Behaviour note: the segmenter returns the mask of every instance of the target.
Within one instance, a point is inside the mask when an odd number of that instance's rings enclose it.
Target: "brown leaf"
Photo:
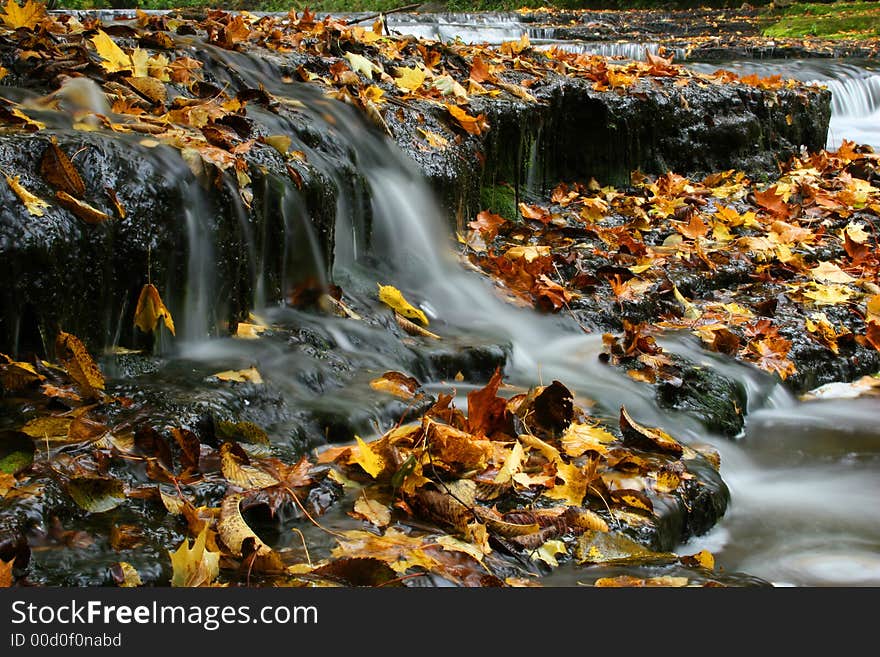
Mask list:
[[[62,331],[57,336],[55,346],[57,357],[75,383],[83,398],[89,400],[98,398],[102,395],[105,385],[104,376],[84,345],[76,336]]]
[[[0,560],[0,588],[8,588],[12,586],[14,580],[12,570],[15,559],[7,561]]]
[[[131,77],[124,80],[142,96],[154,104],[159,105],[164,104],[167,97],[167,91],[165,85],[158,79],[151,77]]]
[[[388,393],[396,397],[407,400],[413,399],[421,385],[417,380],[400,372],[392,371],[388,371],[381,376],[370,381],[370,387],[375,390]]]
[[[171,431],[172,436],[181,450],[181,460],[185,468],[191,468],[198,469],[200,458],[200,442],[198,437],[192,432],[188,430],[180,428],[173,428]]]
[[[106,213],[81,200],[75,198],[64,191],[56,191],[56,198],[60,204],[76,216],[87,223],[94,225],[112,219],[112,217]]]
[[[625,445],[632,446],[650,451],[659,451],[669,453],[680,458],[684,451],[682,445],[664,431],[658,428],[649,428],[636,423],[629,415],[623,405],[620,410],[620,425]]]
[[[43,155],[40,164],[40,171],[45,180],[56,188],[70,196],[79,198],[85,194],[85,184],[70,159],[58,145],[57,139],[53,136]]]
[[[503,425],[506,420],[507,410],[506,400],[498,397],[497,393],[502,381],[501,367],[497,367],[490,380],[484,388],[469,393],[467,397],[468,401],[467,429],[474,435],[490,436]]]
[[[349,587],[367,587],[404,586],[399,580],[398,574],[386,563],[371,557],[353,557],[336,559],[311,571],[311,575],[316,575]]]

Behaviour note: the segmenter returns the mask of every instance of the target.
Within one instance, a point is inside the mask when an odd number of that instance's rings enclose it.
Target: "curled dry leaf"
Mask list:
[[[668,453],[680,458],[683,453],[683,446],[668,434],[659,428],[649,428],[635,422],[629,415],[625,408],[621,406],[620,413],[620,426],[623,436],[625,445],[632,446],[650,451],[658,451]]]
[[[240,505],[243,498],[243,494],[233,494],[225,496],[221,504],[220,516],[217,527],[222,543],[236,556],[247,556],[254,554],[259,558],[267,558],[274,554],[273,550],[260,539],[247,524],[241,514]]]
[[[77,386],[83,398],[87,400],[99,398],[103,393],[105,386],[105,380],[101,371],[92,358],[85,346],[76,336],[62,331],[57,335],[55,347],[57,357]]]
[[[407,400],[414,398],[421,385],[417,380],[400,372],[392,371],[388,371],[381,376],[370,381],[370,387],[375,390],[388,393],[396,397]]]
[[[135,311],[134,323],[142,332],[147,333],[154,331],[161,318],[165,325],[174,336],[175,330],[173,319],[160,296],[156,287],[151,284],[145,284],[140,292]]]

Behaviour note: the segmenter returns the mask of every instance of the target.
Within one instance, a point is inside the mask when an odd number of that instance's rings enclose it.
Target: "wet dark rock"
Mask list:
[[[683,412],[699,420],[711,431],[733,438],[742,431],[744,424],[744,413],[747,402],[746,392],[742,384],[706,367],[701,367],[680,358],[676,358],[681,373],[675,382],[663,381],[656,384],[656,398],[662,407]]]

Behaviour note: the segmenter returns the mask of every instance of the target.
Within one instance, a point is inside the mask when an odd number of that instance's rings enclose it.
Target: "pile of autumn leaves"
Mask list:
[[[586,299],[614,301],[624,322],[626,355],[639,357],[645,367],[632,371],[633,377],[653,382],[664,363],[658,349],[639,339],[640,334],[672,329],[690,330],[710,349],[740,358],[784,379],[798,371],[789,356],[793,337],[803,335],[834,354],[853,344],[880,350],[880,294],[876,228],[880,202],[878,158],[870,149],[845,142],[837,152],[821,152],[791,160],[773,184],[756,184],[740,172],[726,171],[695,181],[671,173],[651,178],[635,173],[630,190],[579,184],[560,184],[543,204],[520,203],[518,221],[483,211],[471,223],[465,241],[467,257],[497,281],[505,295],[514,301],[550,312],[576,312]],[[652,300],[655,314],[645,323],[626,319],[632,303],[643,312],[646,300]],[[689,298],[673,281],[697,278],[703,282],[701,295]],[[608,328],[589,326],[589,313],[578,315],[587,329]],[[739,271],[731,284],[729,271]]]
[[[778,78],[739,77],[723,71],[711,76],[694,73],[672,64],[671,59],[648,53],[646,61],[614,64],[600,56],[572,53],[556,48],[541,50],[532,47],[526,36],[495,48],[457,43],[448,44],[386,34],[381,20],[367,27],[328,17],[320,19],[309,12],[270,17],[210,10],[200,21],[171,14],[151,15],[138,11],[133,20],[104,24],[100,20],[47,12],[40,2],[7,0],[0,21],[15,71],[0,67],[0,78],[14,74],[29,84],[42,83],[54,92],[65,78],[90,78],[102,88],[112,111],[110,117],[77,110],[73,116],[75,129],[101,129],[143,136],[141,143],[149,147],[163,143],[178,149],[197,177],[208,185],[226,174],[235,178],[246,206],[252,200],[249,151],[266,146],[278,150],[287,161],[290,177],[299,185],[306,155],[293,149],[288,136],[259,134],[247,117],[247,104],[257,103],[274,111],[296,111],[296,104],[260,89],[232,89],[214,83],[196,53],[178,41],[178,35],[195,35],[211,46],[263,56],[290,57],[296,74],[280,81],[298,80],[322,86],[327,95],[357,107],[389,133],[388,112],[437,113],[442,131],[419,127],[417,148],[443,150],[453,141],[489,130],[485,114],[469,107],[476,99],[513,98],[527,102],[538,102],[529,89],[553,75],[584,79],[600,92],[628,93],[647,80],[668,80],[677,85],[746,84],[769,90],[797,84]],[[33,116],[33,108],[0,98],[0,123],[34,133],[46,127]],[[107,220],[112,215],[64,189],[56,200],[89,223]],[[43,200],[35,198],[10,172],[10,185],[37,217]],[[63,90],[40,100],[40,109],[56,107],[64,96]],[[124,217],[124,210],[112,196],[105,205]]]
[[[89,513],[105,513],[132,501],[178,517],[180,527],[191,537],[169,552],[174,587],[241,583],[281,585],[394,585],[429,573],[462,586],[539,584],[537,563],[549,568],[571,558],[582,564],[632,560],[698,567],[705,583],[714,562],[708,552],[690,557],[652,553],[620,532],[654,524],[654,501],[659,497],[687,499],[686,488],[704,485],[688,469],[688,460],[708,458],[717,468],[717,453],[693,451],[659,429],[641,426],[621,407],[619,435],[611,433],[574,404],[572,393],[558,382],[507,398],[498,394],[503,381],[499,370],[485,387],[468,394],[468,414],[454,407],[452,395],[441,395],[420,421],[392,428],[375,441],[330,448],[290,464],[269,456],[266,433],[247,423],[218,423],[218,443],[210,447],[191,431],[178,427],[153,428],[149,423],[107,422],[108,410],[132,407],[133,400],[106,395],[103,374],[76,336],[62,333],[58,339],[59,364],[19,362],[0,356],[0,384],[5,394],[31,399],[39,414],[18,430],[34,441],[34,463],[0,479],[5,507],[41,493],[48,479],[55,481],[77,506]],[[306,545],[305,556],[276,551],[257,537],[242,513],[262,505],[272,514],[289,507],[302,519],[333,535],[338,545],[323,560],[312,562]],[[343,531],[322,527],[320,516],[343,489],[348,513],[365,522],[366,528]],[[415,379],[390,371],[371,383],[376,392],[411,400],[424,394]],[[193,494],[199,486],[225,482],[226,492],[218,507],[196,506]],[[139,527],[120,524],[109,538],[114,549],[124,550],[139,544]],[[111,572],[121,586],[139,586],[141,576],[129,562],[115,563]],[[640,581],[606,579],[599,584],[688,585],[687,576]],[[120,467],[142,469],[149,481],[119,478]],[[8,578],[14,563],[0,564]]]

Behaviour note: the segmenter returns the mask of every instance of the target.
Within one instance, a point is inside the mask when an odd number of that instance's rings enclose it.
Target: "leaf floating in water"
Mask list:
[[[220,552],[210,550],[206,547],[208,530],[206,526],[200,533],[190,549],[188,538],[184,540],[175,552],[169,552],[171,559],[173,571],[171,582],[171,587],[189,587],[208,586],[212,584],[219,574],[219,568]]]
[[[28,467],[32,464],[35,451],[35,446],[33,441],[22,432],[0,432],[0,473],[14,475]]]
[[[163,320],[165,325],[174,336],[175,329],[172,317],[161,298],[156,287],[151,284],[145,284],[139,296],[135,312],[134,323],[142,332],[147,333],[154,331],[159,320]]]
[[[143,583],[137,570],[128,562],[117,562],[110,567],[111,575],[119,587],[127,588],[142,587]]]
[[[416,379],[399,372],[390,371],[370,381],[370,387],[375,390],[388,393],[392,395],[406,400],[413,399],[421,385]]]
[[[20,177],[7,175],[5,178],[8,185],[25,206],[28,212],[33,216],[40,217],[44,216],[44,208],[49,207],[48,203],[30,192],[20,183]]]
[[[258,384],[263,384],[264,382],[258,370],[254,366],[241,370],[229,370],[217,373],[212,376],[222,381]]]
[[[81,198],[85,193],[85,186],[83,180],[70,159],[58,144],[57,139],[53,136],[44,153],[40,163],[40,171],[45,180],[54,187],[72,197]]]
[[[687,587],[689,583],[688,577],[666,576],[660,576],[648,578],[638,578],[627,575],[620,575],[622,576],[599,578],[594,583],[594,587],[611,587],[615,588],[624,587]]]
[[[388,285],[377,284],[379,289],[379,299],[385,304],[402,316],[410,320],[416,320],[426,327],[429,325],[429,320],[423,311],[416,308],[408,302],[401,292],[395,287]]]
[[[75,503],[83,509],[92,513],[101,513],[114,509],[126,500],[124,487],[121,480],[107,477],[74,477],[67,482],[65,489]]]
[[[102,395],[105,385],[104,376],[84,345],[76,336],[62,331],[57,335],[55,347],[58,358],[76,384],[84,399],[96,399]]]
[[[251,465],[245,450],[233,443],[225,442],[220,447],[221,470],[227,481],[245,490],[256,490],[276,485],[280,482],[270,474]]]

